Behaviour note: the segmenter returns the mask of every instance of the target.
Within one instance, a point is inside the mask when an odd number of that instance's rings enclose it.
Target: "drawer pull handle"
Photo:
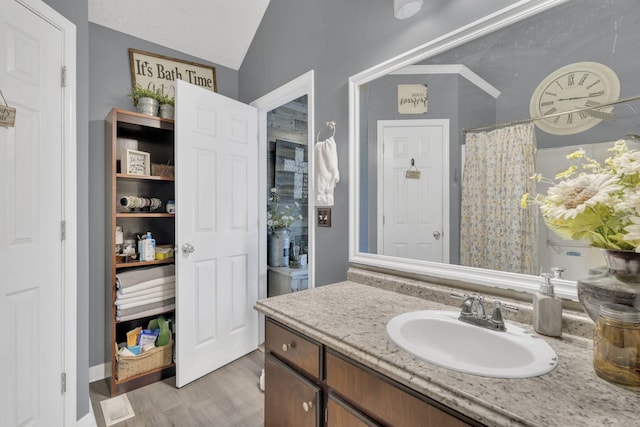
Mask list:
[[[283,352],[287,352],[289,349],[293,348],[293,344],[283,344],[282,346],[282,350]]]
[[[303,405],[303,409],[305,412],[309,412],[309,411],[313,406],[313,402],[311,401],[307,402],[303,402],[302,407]]]

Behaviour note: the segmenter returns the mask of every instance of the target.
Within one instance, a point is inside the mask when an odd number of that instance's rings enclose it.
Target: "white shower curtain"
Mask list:
[[[522,209],[520,205],[521,196],[526,193],[534,194],[536,184],[530,177],[535,174],[535,153],[536,149],[534,124],[530,123],[512,126],[487,132],[467,132],[466,137],[466,156],[462,186],[460,256],[462,265],[504,271],[529,274],[538,274],[537,227],[536,211],[532,209]]]

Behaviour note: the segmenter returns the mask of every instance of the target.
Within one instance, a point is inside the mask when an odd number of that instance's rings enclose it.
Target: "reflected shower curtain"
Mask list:
[[[538,275],[537,234],[537,223],[535,209],[521,209],[520,204],[521,197],[526,193],[535,194],[535,181],[529,178],[535,174],[535,156],[536,146],[534,124],[517,125],[485,132],[470,132],[466,134],[466,156],[462,186],[460,255],[462,265],[511,272]]]

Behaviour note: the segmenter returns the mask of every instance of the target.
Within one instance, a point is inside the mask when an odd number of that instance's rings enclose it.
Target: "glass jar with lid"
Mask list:
[[[594,369],[598,376],[613,383],[636,388],[640,388],[640,310],[630,306],[619,304],[603,304],[600,308],[599,316],[595,326],[594,341]]]

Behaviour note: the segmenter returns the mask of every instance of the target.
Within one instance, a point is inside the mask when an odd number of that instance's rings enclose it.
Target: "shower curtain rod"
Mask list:
[[[466,129],[462,128],[462,133],[463,135],[469,132],[480,131],[505,127],[518,124],[524,124],[536,121],[537,120],[545,119],[559,116],[570,113],[576,113],[584,111],[591,111],[606,107],[628,102],[640,99],[640,95],[636,96],[625,98],[591,107],[586,107],[570,110],[560,112],[531,118],[511,121],[508,122],[498,123],[492,125]]]

